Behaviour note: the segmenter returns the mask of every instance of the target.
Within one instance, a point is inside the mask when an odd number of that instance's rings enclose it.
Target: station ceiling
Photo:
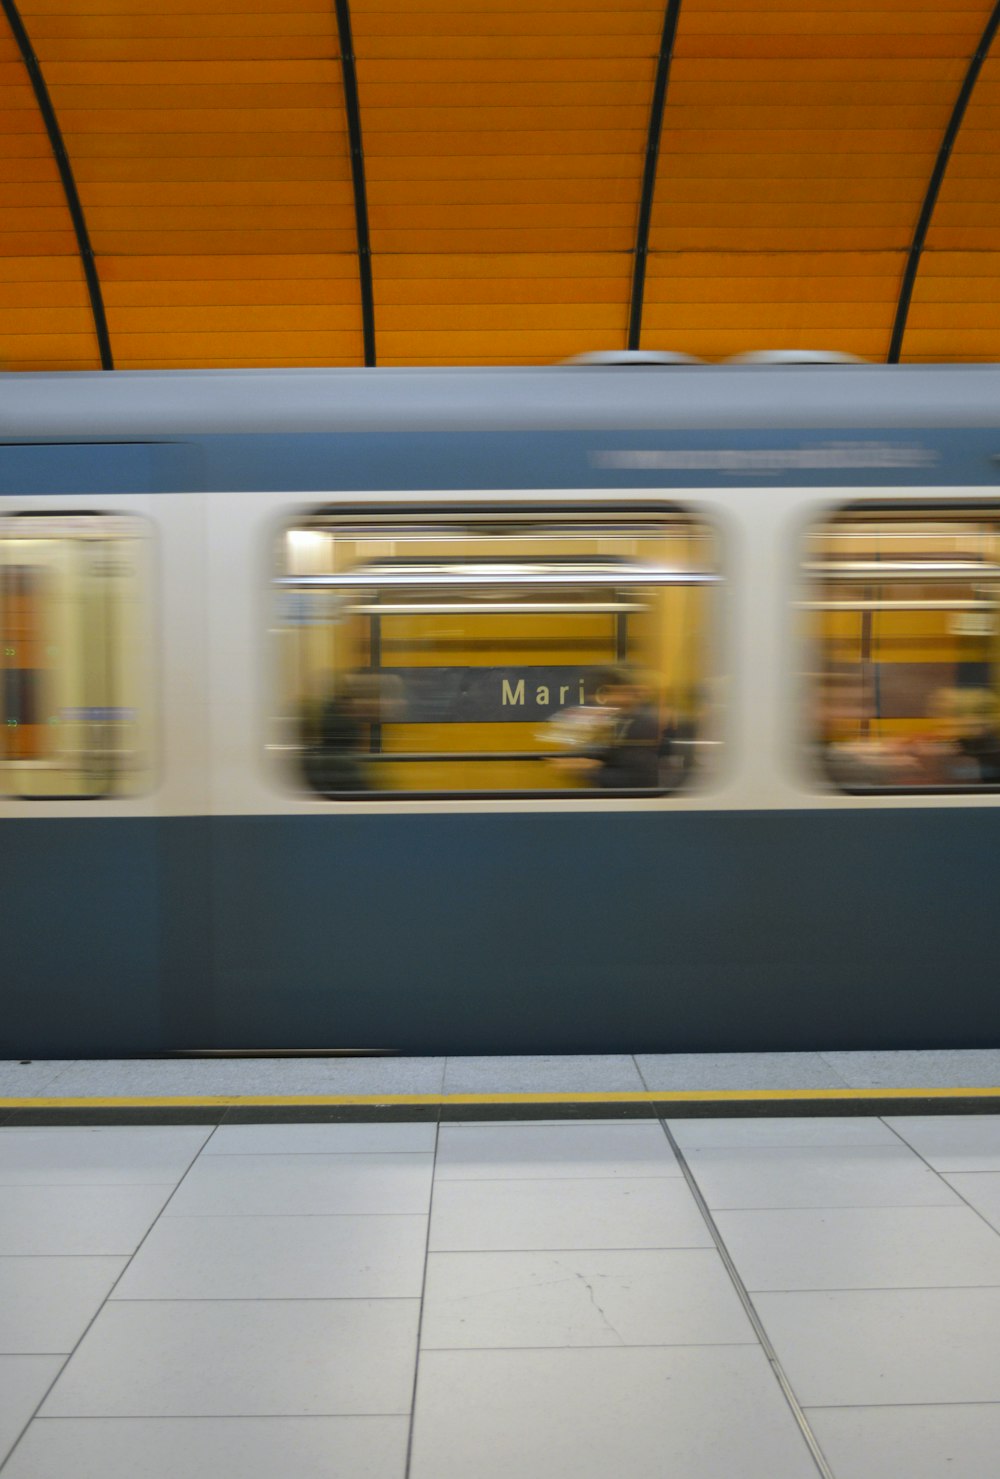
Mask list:
[[[882,361],[1000,360],[1000,52],[994,41],[1000,6],[965,0],[591,0],[171,0],[0,0],[0,367],[15,369],[540,363],[599,349],[674,349],[711,359],[771,348],[828,348]]]

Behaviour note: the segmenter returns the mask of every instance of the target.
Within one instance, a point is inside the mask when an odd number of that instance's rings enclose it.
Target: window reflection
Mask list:
[[[279,541],[275,582],[282,709],[275,740],[292,758],[295,772],[311,791],[328,798],[386,793],[662,792],[683,786],[705,764],[711,742],[701,709],[711,672],[712,615],[719,577],[713,532],[683,514],[658,510],[626,516],[583,514],[544,516],[484,513],[373,517],[362,522],[324,513],[285,530]]]
[[[875,510],[846,512],[809,534],[805,560],[806,590],[800,606],[815,662],[810,687],[810,740],[820,770],[833,785],[849,790],[976,789],[1000,783],[1000,723],[997,602],[1000,591],[1000,523],[987,515]]]

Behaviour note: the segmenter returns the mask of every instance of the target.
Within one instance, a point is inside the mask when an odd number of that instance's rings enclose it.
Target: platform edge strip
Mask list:
[[[815,1102],[889,1102],[900,1100],[1000,1099],[1000,1087],[962,1087],[703,1090],[534,1092],[439,1094],[293,1095],[242,1095],[208,1096],[186,1095],[82,1097],[0,1097],[0,1112],[21,1110],[76,1109],[290,1107],[337,1107],[416,1106],[439,1107],[549,1104],[553,1105],[600,1104],[760,1103]]]

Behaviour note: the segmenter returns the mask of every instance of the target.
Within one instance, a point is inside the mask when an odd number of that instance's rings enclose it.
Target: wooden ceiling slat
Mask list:
[[[619,251],[624,259],[623,266],[629,265],[628,258],[631,228],[611,224],[592,227],[552,228],[512,228],[489,226],[477,230],[463,228],[416,230],[411,228],[395,231],[379,229],[379,254],[413,253],[423,254],[490,251],[527,252],[540,249],[548,252],[570,254],[576,250],[595,251]]]
[[[372,88],[420,88],[428,91],[437,90],[437,100],[451,97],[455,86],[469,92],[483,85],[499,88],[503,84],[556,86],[568,83],[608,82],[632,83],[646,70],[651,80],[654,62],[648,55],[648,43],[638,68],[634,58],[603,54],[594,56],[592,39],[578,36],[576,41],[588,43],[586,53],[573,57],[547,54],[543,57],[492,56],[485,58],[438,56],[422,59],[417,72],[411,59],[367,57],[358,66],[359,83],[365,90],[366,100],[372,97]]]
[[[335,329],[318,334],[315,330],[293,331],[288,330],[241,332],[228,329],[222,332],[129,332],[116,334],[116,355],[123,369],[135,357],[190,357],[206,361],[220,356],[252,365],[259,355],[313,355],[322,347],[337,357],[353,355],[354,364],[360,357],[360,333]]]
[[[413,308],[412,288],[406,279],[396,279],[380,276],[378,280],[379,322],[391,326],[391,315],[396,309],[434,314],[444,309],[503,304],[517,304],[519,309],[542,312],[540,305],[563,305],[572,303],[592,306],[598,311],[607,304],[620,309],[622,296],[620,273],[604,278],[562,276],[555,283],[545,278],[508,276],[495,278],[426,278],[421,281],[420,304]]]
[[[252,140],[253,135],[274,132],[292,135],[330,131],[330,125],[337,117],[332,107],[274,108],[264,107],[186,108],[182,111],[163,106],[156,108],[103,108],[99,110],[63,109],[60,116],[66,134],[82,137],[95,134],[111,134],[117,137],[127,134],[146,135],[160,133],[173,136],[180,122],[187,130],[209,138],[218,134],[241,136]],[[5,115],[0,112],[0,126]]]
[[[260,83],[168,85],[88,84],[53,84],[52,92],[69,127],[81,128],[81,120],[107,118],[114,128],[120,115],[162,114],[164,119],[146,126],[161,127],[176,123],[178,110],[184,110],[208,132],[218,130],[220,119],[231,115],[251,121],[254,114],[274,115],[279,123],[282,111],[290,115],[285,127],[310,127],[339,104],[339,88],[331,65],[322,81]],[[6,107],[17,106],[5,98]]]
[[[185,232],[235,233],[247,240],[253,232],[264,231],[273,234],[288,228],[290,218],[297,232],[324,233],[331,243],[346,232],[347,246],[353,239],[350,228],[343,225],[343,210],[335,205],[296,205],[292,211],[285,203],[267,206],[227,204],[184,206],[169,204],[159,207],[139,202],[133,205],[111,206],[94,205],[87,213],[96,239],[113,232],[141,230],[153,234],[166,231],[174,235]]]
[[[968,52],[961,36],[914,33],[908,33],[888,28],[882,34],[822,36],[822,55],[828,59],[858,59],[949,58],[967,61]],[[705,33],[698,35],[688,35],[678,41],[677,55],[686,59],[763,59],[768,61],[797,58],[809,59],[817,54],[817,40],[814,35],[798,34],[778,36],[747,34]]]
[[[57,302],[46,292],[45,303],[25,305],[23,300],[4,306],[0,335],[5,343],[13,343],[28,339],[38,334],[75,334],[89,342],[91,359],[93,358],[93,322],[88,302],[81,300]]]
[[[444,51],[449,60],[489,61],[494,58],[538,60],[557,59],[587,59],[594,55],[593,32],[578,34],[557,28],[549,33],[525,34],[516,27],[502,36],[486,34],[449,35],[444,43],[432,34],[402,36],[391,32],[384,35],[369,34],[365,38],[365,59],[369,65],[377,59],[391,62],[424,63],[440,60]],[[644,59],[650,56],[648,37],[644,29],[624,29],[616,23],[610,30],[601,26],[601,56],[622,59]]]
[[[533,332],[561,329],[608,331],[621,335],[623,324],[622,306],[620,302],[598,304],[587,302],[555,303],[522,303],[515,306],[503,301],[490,304],[461,305],[421,304],[390,305],[380,304],[379,313],[380,331],[387,334],[400,331],[431,332]]]
[[[590,206],[601,210],[628,205],[634,209],[638,196],[638,183],[633,172],[626,176],[575,176],[570,178],[512,179],[379,180],[369,183],[368,196],[372,207],[405,209],[416,224],[418,209],[425,214],[430,210],[453,206],[489,206],[493,212],[503,206],[506,219],[508,209],[566,206]]]
[[[689,332],[711,329],[755,330],[761,333],[816,329],[839,334],[845,330],[869,330],[879,326],[885,334],[891,325],[891,307],[884,296],[876,306],[871,301],[827,302],[813,298],[787,302],[738,303],[650,304],[643,318],[650,329]]]
[[[161,309],[224,309],[230,306],[288,309],[293,312],[302,304],[312,312],[321,312],[329,308],[351,313],[351,326],[357,327],[357,307],[345,291],[346,279],[356,272],[356,264],[345,258],[353,272],[326,278],[237,277],[231,280],[207,277],[130,281],[112,280],[106,283],[105,298],[109,313],[119,309],[142,308],[152,312]]]
[[[684,28],[692,36],[720,33],[730,36],[749,34],[762,38],[772,35],[848,35],[859,38],[895,33],[943,36],[953,39],[956,33],[972,33],[982,28],[982,10],[971,4],[958,12],[934,6],[922,10],[900,0],[896,6],[847,10],[838,5],[819,4],[794,11],[751,10],[745,13],[727,8],[712,11],[696,4],[685,13]]]
[[[365,115],[387,129],[395,126],[395,121],[418,107],[430,128],[440,126],[430,120],[440,117],[446,123],[453,119],[460,125],[488,117],[493,109],[506,121],[526,117],[529,121],[526,126],[534,127],[536,117],[561,116],[564,109],[598,108],[600,118],[612,112],[628,121],[635,110],[643,110],[642,88],[651,85],[653,70],[651,62],[640,68],[630,64],[631,76],[588,79],[569,76],[550,80],[451,82],[444,88],[439,81],[381,82],[369,79],[364,82]],[[571,75],[571,64],[563,69]]]
[[[548,152],[433,154],[366,154],[366,172],[370,182],[389,181],[407,184],[438,180],[474,182],[509,181],[526,182],[533,180],[558,182],[573,179],[600,181],[635,181],[635,152],[572,152],[554,149]]]
[[[178,182],[198,190],[214,183],[281,188],[285,185],[304,183],[313,186],[324,186],[320,197],[340,200],[342,187],[349,182],[350,172],[348,162],[340,157],[309,155],[253,155],[245,153],[240,156],[185,156],[170,158],[159,155],[130,155],[119,157],[92,155],[77,158],[76,175],[82,190],[90,187],[167,186]]]
[[[176,231],[120,228],[113,233],[96,232],[102,258],[112,254],[144,256],[153,251],[192,256],[233,253],[239,247],[252,254],[280,252],[313,254],[326,250],[342,253],[357,249],[353,228],[348,227],[338,231],[285,229]]]
[[[602,229],[626,232],[625,249],[630,245],[628,234],[634,226],[635,210],[634,201],[571,204],[544,202],[527,204],[504,203],[500,225],[495,204],[461,203],[461,222],[455,220],[442,228],[443,209],[440,204],[421,207],[404,204],[399,206],[379,205],[371,208],[371,227],[382,234],[383,250],[390,233],[396,236],[410,232],[416,237],[425,232],[446,235],[449,229],[464,232],[472,230],[503,232],[520,228],[564,231]]]
[[[925,302],[912,305],[908,323],[908,334],[918,335],[924,331],[949,330],[964,335],[967,330],[1000,330],[1000,304],[991,297],[988,301],[981,296],[977,299]]]
[[[85,301],[85,287],[79,259],[75,252],[45,254],[41,252],[0,260],[0,282],[19,283],[75,283],[81,294],[80,302]],[[48,301],[43,295],[42,301]]]
[[[401,281],[411,280],[464,278],[477,279],[530,278],[538,280],[564,277],[568,275],[603,277],[620,281],[622,266],[619,254],[582,251],[556,256],[536,251],[505,254],[495,250],[483,253],[381,254],[376,258],[376,277],[378,281],[393,279]]]
[[[216,302],[191,305],[109,304],[109,321],[117,342],[119,335],[198,333],[245,334],[261,332],[313,332],[317,330],[346,332],[354,335],[357,331],[357,307],[352,303],[318,304],[313,301],[302,305],[279,304],[263,305],[258,302],[238,305],[220,305]]]
[[[287,11],[279,6],[239,15],[239,36],[233,36],[234,24],[232,14],[214,14],[207,11],[178,11],[173,7],[131,14],[80,13],[78,6],[70,6],[59,14],[31,14],[31,34],[35,42],[47,46],[51,42],[79,42],[87,55],[90,49],[107,41],[118,44],[155,38],[187,45],[192,39],[214,38],[237,41],[241,38],[277,38],[279,42],[319,36],[326,41],[336,38],[336,28],[332,7],[328,4],[315,11]]]
[[[46,53],[53,66],[65,65],[78,68],[95,65],[140,64],[167,66],[174,62],[190,62],[194,64],[270,61],[274,62],[308,60],[327,61],[331,53],[331,42],[325,33],[309,36],[279,35],[261,36],[245,35],[193,36],[188,33],[182,36],[85,39],[49,38],[45,43]]]
[[[213,16],[226,17],[231,23],[234,16],[241,21],[257,12],[265,15],[274,10],[273,0],[174,0],[170,11],[176,18]],[[85,18],[143,16],[156,17],[161,8],[161,0],[86,0]],[[31,19],[34,31],[36,18],[79,16],[81,7],[72,0],[23,0],[24,17]],[[327,0],[292,0],[297,14],[325,15]]]
[[[204,359],[191,355],[179,356],[129,357],[122,367],[131,370],[160,370],[241,369],[249,367],[246,357],[232,358],[216,355]],[[265,354],[255,355],[252,361],[252,368],[288,368],[297,369],[309,367],[330,368],[355,368],[360,360],[356,346],[344,344],[341,353],[312,356],[295,353],[277,357]]]
[[[336,58],[328,56],[313,59],[266,56],[240,60],[227,56],[212,61],[199,54],[196,60],[163,59],[159,55],[150,59],[131,58],[120,60],[52,59],[53,45],[45,45],[47,80],[51,88],[127,86],[134,90],[155,87],[171,88],[173,106],[180,105],[179,90],[185,88],[253,87],[256,91],[262,85],[326,84],[337,81]],[[101,96],[97,106],[112,102],[112,98]]]
[[[483,363],[494,363],[494,356],[509,355],[520,359],[523,355],[537,354],[551,361],[598,349],[620,347],[625,329],[625,311],[618,331],[594,332],[587,326],[576,329],[547,329],[508,331],[491,329],[484,331],[395,331],[380,333],[380,358],[413,355],[419,363],[427,356],[459,357]]]
[[[641,129],[593,129],[589,112],[586,127],[508,131],[502,127],[489,130],[437,131],[415,129],[397,130],[387,135],[366,127],[365,135],[366,161],[386,157],[398,161],[412,157],[448,155],[477,156],[496,154],[511,157],[541,153],[550,155],[573,154],[590,156],[593,152],[641,155],[645,135]]]
[[[374,11],[366,1],[351,8],[356,41],[365,43],[362,53],[367,57],[373,54],[367,43],[373,37],[389,38],[388,55],[400,54],[394,49],[405,44],[406,38],[433,38],[435,56],[452,55],[452,41],[462,38],[519,38],[559,36],[572,29],[563,11],[552,9],[542,11],[532,8],[522,11],[489,12],[471,8],[451,13],[443,25],[441,14],[421,6],[397,14]],[[662,7],[658,4],[641,10],[617,7],[591,10],[577,28],[588,40],[587,53],[593,55],[597,49],[592,38],[610,35],[646,35],[650,29],[657,31],[662,20]]]
[[[343,220],[339,207],[352,204],[351,186],[347,178],[322,180],[322,196],[328,204],[316,204],[319,193],[315,179],[284,181],[255,179],[234,181],[217,179],[173,181],[154,180],[110,181],[106,179],[81,183],[81,193],[89,212],[116,208],[133,210],[137,207],[162,211],[211,211],[223,216],[231,210],[252,207],[255,211],[275,213],[294,207],[296,220],[303,225],[319,211],[335,213],[336,222]],[[35,190],[52,188],[38,185]]]
[[[210,133],[188,132],[183,127],[172,133],[153,133],[131,132],[124,134],[103,131],[76,134],[73,141],[74,160],[139,156],[147,161],[159,158],[190,160],[202,157],[249,157],[265,160],[274,157],[346,158],[346,132],[329,126],[311,133],[291,133],[274,130],[256,133],[238,130]]]
[[[102,277],[110,286],[116,282],[182,282],[194,280],[200,283],[278,279],[323,280],[338,277],[357,282],[356,257],[352,251],[338,254],[326,251],[314,253],[270,253],[263,255],[248,253],[212,254],[204,257],[165,255],[158,251],[142,258],[108,256],[102,260]]]
[[[33,295],[28,303],[24,279],[4,280],[0,275],[0,307],[3,311],[2,322],[8,329],[7,310],[18,309],[30,317],[24,330],[25,334],[32,334],[37,326],[34,315],[39,312],[48,312],[55,309],[71,310],[66,316],[67,325],[80,324],[81,318],[89,323],[89,309],[82,295],[79,278],[63,280],[35,279],[44,282],[44,292],[38,292],[37,301]]]

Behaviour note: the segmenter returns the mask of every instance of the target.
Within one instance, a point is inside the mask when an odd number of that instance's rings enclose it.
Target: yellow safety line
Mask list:
[[[540,1104],[606,1104],[694,1102],[745,1102],[886,1100],[903,1099],[1000,1098],[1000,1086],[995,1087],[897,1088],[856,1088],[578,1092],[542,1092],[441,1094],[156,1096],[33,1098],[0,1098],[0,1110],[66,1108],[202,1108],[288,1106],[453,1106]]]

